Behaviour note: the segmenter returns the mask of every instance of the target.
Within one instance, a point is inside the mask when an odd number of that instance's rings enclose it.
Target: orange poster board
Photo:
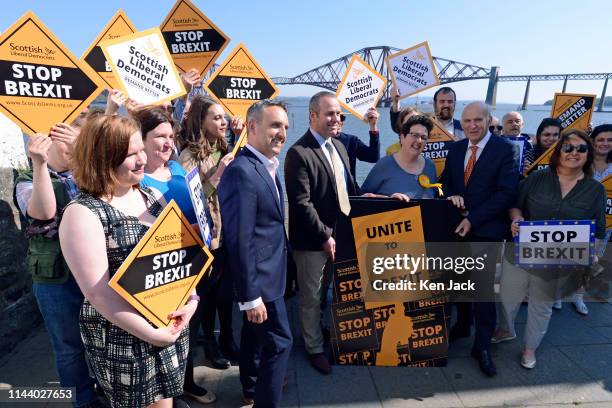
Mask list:
[[[109,89],[118,89],[119,86],[110,66],[103,53],[99,45],[101,42],[114,39],[119,38],[125,35],[133,34],[136,30],[134,26],[125,13],[120,9],[116,13],[102,30],[85,52],[81,58],[84,61],[94,70]]]
[[[536,160],[524,171],[524,175],[527,176],[533,172],[538,170],[543,169],[549,166],[551,156],[558,142],[556,142],[548,149]]]
[[[153,28],[103,42],[99,44],[106,58],[110,64],[121,91],[132,99],[145,105],[156,105],[180,97],[186,93],[182,80],[179,76],[162,36],[158,28]]]
[[[432,160],[436,168],[436,173],[439,178],[444,168],[446,159],[451,145],[456,141],[455,137],[451,134],[442,126],[441,126],[437,120],[433,119],[432,121],[434,125],[432,132],[430,132],[429,139],[425,146],[423,153],[423,156]]]
[[[198,283],[205,275],[213,259],[212,255],[191,226],[175,202],[172,199],[110,280],[109,284],[114,290],[157,327],[167,327],[172,321],[167,317],[170,313],[181,308]]]
[[[551,117],[559,119],[563,130],[568,129],[577,129],[586,131],[591,119],[595,104],[596,95],[589,95],[566,93],[555,93],[551,113]]]
[[[381,75],[373,68],[357,55],[353,55],[351,60],[338,87],[336,94],[341,105],[362,120],[365,120],[365,115],[369,108],[376,107],[380,99],[387,84],[386,78]]]
[[[173,7],[161,25],[160,29],[170,53],[179,72],[187,72],[194,67],[201,77],[209,70],[228,44],[230,39],[189,0],[178,0]]]
[[[279,90],[241,42],[231,53],[207,81],[205,85],[206,91],[216,99],[224,108],[229,115],[238,116],[245,120],[248,108],[255,102],[265,99],[272,99],[278,94]]]
[[[394,86],[400,93],[400,99],[405,98],[409,96],[438,85],[440,83],[432,54],[426,41],[409,48],[390,55],[386,59],[388,71]]]
[[[76,58],[43,23],[31,12],[27,12],[0,36],[0,111],[22,128],[24,132],[31,135],[38,132],[47,134],[52,126],[61,122],[70,124],[96,97],[102,90],[98,75],[85,63]]]

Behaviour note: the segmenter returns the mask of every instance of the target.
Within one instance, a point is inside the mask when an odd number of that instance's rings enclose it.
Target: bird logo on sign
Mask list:
[[[154,44],[151,38],[147,38],[144,48],[144,49],[146,53],[151,54],[157,57],[162,56],[163,52],[160,48],[160,47]]]

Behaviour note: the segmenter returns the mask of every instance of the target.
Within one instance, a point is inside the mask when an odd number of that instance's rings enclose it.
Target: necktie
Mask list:
[[[464,172],[464,185],[466,185],[467,186],[469,179],[471,175],[476,162],[476,155],[478,148],[478,146],[472,146],[470,147],[471,151],[471,155],[470,156]]]
[[[325,146],[329,153],[331,158],[337,193],[340,209],[342,213],[348,216],[351,208],[346,187],[346,182],[344,172],[344,167],[341,161],[339,156],[336,151],[332,145],[330,140],[325,142]]]

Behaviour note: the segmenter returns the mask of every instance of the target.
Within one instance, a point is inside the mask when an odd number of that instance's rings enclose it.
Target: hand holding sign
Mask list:
[[[29,138],[27,149],[28,150],[28,154],[32,161],[33,167],[39,166],[47,163],[48,159],[48,152],[52,144],[52,140],[45,135],[40,133],[36,133]]]
[[[185,88],[187,92],[190,92],[192,88],[200,82],[200,76],[198,72],[195,68],[193,68],[188,71],[180,74],[181,79]]]
[[[106,115],[114,115],[118,112],[121,107],[125,105],[128,98],[124,93],[117,89],[111,89],[108,94],[106,107],[105,112]]]
[[[49,135],[52,141],[56,143],[61,143],[65,144],[68,152],[72,153],[77,138],[79,133],[76,129],[69,125],[65,123],[58,123],[51,128]]]

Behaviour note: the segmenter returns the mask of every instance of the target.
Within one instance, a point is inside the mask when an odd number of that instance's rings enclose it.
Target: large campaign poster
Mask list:
[[[241,42],[231,53],[207,81],[204,86],[207,92],[218,101],[229,115],[238,116],[245,120],[248,109],[253,103],[265,99],[272,99],[279,93],[278,89],[245,46]]]
[[[38,132],[47,134],[52,126],[61,122],[69,124],[82,113],[102,90],[98,75],[86,64],[73,55],[49,29],[32,12],[28,12],[0,35],[0,111],[23,129],[25,133],[31,135]]]
[[[160,26],[161,31],[169,51],[179,71],[184,72],[195,69],[201,77],[211,68],[218,57],[229,43],[229,37],[222,31],[189,0],[178,0]]]
[[[181,308],[198,283],[205,275],[213,260],[213,256],[193,229],[175,201],[171,200],[156,220],[109,281],[111,287],[146,318],[157,327],[166,327],[173,322],[167,315]]]
[[[118,89],[119,85],[108,61],[107,61],[99,44],[105,41],[112,40],[127,35],[135,33],[136,29],[123,10],[120,9],[110,20],[83,54],[80,60],[84,61],[96,72],[107,88],[112,89]]]
[[[427,42],[423,42],[414,46],[391,55],[386,58],[387,67],[394,86],[400,92],[400,99],[404,98],[440,84],[432,55]]]
[[[362,120],[366,120],[365,115],[370,108],[376,107],[380,99],[387,84],[386,78],[381,75],[365,61],[357,55],[353,55],[338,87],[336,94],[341,105]]]
[[[595,105],[596,95],[587,94],[559,93],[555,93],[551,111],[551,117],[558,119],[561,123],[562,130],[571,129],[577,129],[586,131],[591,120]]]
[[[160,31],[158,28],[154,28],[102,42],[100,46],[106,58],[110,64],[120,89],[132,99],[145,105],[156,105],[180,97],[186,93],[183,83],[178,74]]]
[[[439,242],[454,241],[453,229],[460,222],[461,216],[448,200],[416,200],[406,203],[397,200],[355,197],[351,199],[351,218],[340,218],[336,232],[336,259],[334,265],[331,343],[335,363],[341,365],[364,365],[430,367],[446,365],[448,349],[448,315],[444,293],[434,291],[416,291],[409,295],[403,294],[389,300],[364,298],[364,288],[372,285],[372,271],[360,267],[359,256],[370,263],[376,254],[386,252],[388,256],[398,255],[407,248],[401,245],[413,240],[415,245],[409,248],[426,252],[422,242]],[[391,281],[400,282],[402,277],[397,276]],[[427,275],[421,274],[419,278],[424,279]]]

